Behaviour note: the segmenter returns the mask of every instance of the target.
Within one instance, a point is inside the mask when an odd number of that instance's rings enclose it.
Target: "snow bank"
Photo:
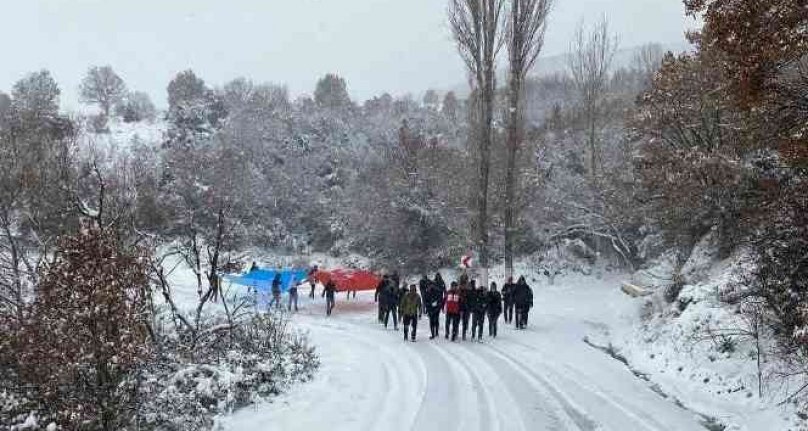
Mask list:
[[[748,270],[746,257],[742,251],[722,261],[717,260],[717,248],[709,234],[697,245],[681,271],[685,283],[675,302],[669,305],[663,298],[666,284],[676,271],[672,254],[665,254],[649,268],[633,276],[648,286],[659,288],[653,297],[636,301],[635,309],[641,318],[629,325],[615,327],[611,342],[632,367],[660,385],[661,391],[675,398],[688,408],[715,419],[732,430],[787,430],[796,425],[793,406],[781,407],[776,405],[786,397],[781,388],[768,386],[764,383],[759,397],[757,357],[758,345],[750,334],[750,322],[737,308],[720,301],[720,295],[733,287]],[[765,362],[768,341],[764,339],[760,348],[765,372],[778,364]]]

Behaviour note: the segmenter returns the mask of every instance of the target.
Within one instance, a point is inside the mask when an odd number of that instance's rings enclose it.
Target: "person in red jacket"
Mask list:
[[[461,307],[461,299],[457,287],[458,287],[457,282],[452,282],[450,289],[446,292],[445,299],[445,336],[448,340],[451,326],[451,340],[456,341],[460,319]]]

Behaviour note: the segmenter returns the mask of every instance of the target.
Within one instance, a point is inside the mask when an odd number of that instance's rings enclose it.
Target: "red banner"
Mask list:
[[[382,278],[370,271],[354,269],[335,269],[328,271],[318,271],[316,275],[317,282],[324,284],[330,280],[334,281],[338,292],[351,291],[360,291],[375,290]]]

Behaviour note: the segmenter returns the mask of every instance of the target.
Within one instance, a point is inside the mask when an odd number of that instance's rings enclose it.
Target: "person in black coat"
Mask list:
[[[466,339],[467,332],[469,327],[469,323],[471,315],[471,305],[469,297],[469,293],[475,289],[475,281],[472,281],[467,284],[460,284],[458,292],[460,301],[460,313],[462,332],[462,340]]]
[[[486,293],[483,285],[481,285],[469,290],[468,297],[472,319],[472,341],[475,337],[479,340],[482,340],[483,330],[486,308]]]
[[[309,297],[314,300],[315,296],[315,292],[317,281],[318,266],[314,265],[308,272],[307,279],[310,285],[310,292]]]
[[[519,279],[515,287],[513,297],[516,310],[516,329],[525,329],[528,321],[528,314],[533,305],[533,292],[526,282],[525,278],[522,275]]]
[[[504,310],[504,319],[505,323],[512,323],[513,321],[514,308],[513,293],[515,286],[513,282],[513,277],[508,277],[508,278],[502,289],[501,294],[503,300]]]
[[[464,288],[468,287],[469,283],[469,278],[468,274],[465,272],[460,276],[459,281],[459,288]]]
[[[433,282],[437,287],[442,295],[444,295],[447,289],[447,288],[446,284],[441,275],[438,271],[436,274]]]
[[[392,314],[394,329],[398,331],[398,323],[399,317],[398,310],[398,306],[401,296],[398,288],[394,283],[392,279],[388,278],[382,293],[382,300],[385,305],[385,309],[383,317],[383,323],[386,329],[387,328],[391,314]]]
[[[489,326],[489,336],[493,337],[497,337],[497,329],[498,319],[502,311],[502,296],[497,290],[497,286],[495,282],[492,281],[490,289],[486,297],[487,301],[486,311],[488,316]]]
[[[375,291],[374,300],[378,305],[378,321],[383,324],[383,320],[386,309],[386,305],[384,301],[383,294],[385,288],[389,280],[389,276],[386,274],[384,274],[381,281],[377,285]]]
[[[282,309],[281,300],[281,283],[281,273],[276,273],[273,280],[271,285],[271,289],[272,299],[269,305],[269,309],[273,307],[273,305],[278,309]]]
[[[429,288],[429,287],[432,283],[431,281],[425,273],[419,281],[418,285],[418,289],[421,299],[425,297]],[[425,306],[424,309],[420,311],[425,313]],[[422,304],[423,307],[426,304]]]
[[[439,288],[434,283],[430,283],[429,287],[427,288],[423,303],[429,319],[431,334],[430,339],[433,339],[439,336],[439,319],[440,313],[443,307],[443,295]]]
[[[335,305],[335,295],[337,287],[333,280],[329,280],[324,287],[323,291],[321,295],[326,298],[326,315],[330,316]]]

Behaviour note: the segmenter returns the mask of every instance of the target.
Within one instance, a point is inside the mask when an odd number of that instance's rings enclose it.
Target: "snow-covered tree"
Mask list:
[[[609,33],[608,24],[605,16],[591,31],[587,30],[583,23],[579,24],[572,42],[568,59],[568,68],[575,88],[577,92],[579,106],[584,120],[587,142],[589,174],[593,182],[596,181],[600,168],[599,132],[603,121],[603,107],[604,99],[607,93],[612,61],[617,48],[617,39]]]
[[[342,109],[351,105],[351,101],[347,91],[347,84],[345,79],[336,74],[327,74],[318,81],[314,93],[314,99],[319,106],[332,109]]]
[[[59,89],[46,70],[28,76],[14,85],[13,99],[0,124],[0,314],[10,313],[18,322],[23,316],[23,307],[38,276],[38,269],[56,237],[70,229],[76,220],[71,211],[72,205],[63,192],[62,186],[71,174],[75,128],[72,122],[60,115],[57,110]]]
[[[12,104],[16,112],[27,117],[40,117],[53,116],[58,112],[60,91],[58,85],[47,69],[42,71],[31,73],[24,78],[16,82],[12,91]]]
[[[127,93],[126,86],[124,82],[110,66],[95,66],[90,68],[83,79],[79,89],[82,102],[90,104],[94,104],[98,106],[104,118],[109,118],[113,107],[121,103],[124,99]]]
[[[154,121],[157,115],[157,111],[148,94],[143,92],[134,91],[128,93],[115,107],[115,112],[123,121],[128,123],[146,121]]]
[[[436,110],[440,109],[440,98],[437,92],[433,89],[428,89],[424,94],[422,102],[423,102],[423,106],[429,109]]]
[[[169,84],[167,89],[168,93],[169,110],[167,115],[170,126],[165,144],[169,146],[192,147],[196,141],[208,139],[215,131],[221,127],[221,123],[227,116],[225,104],[217,93],[207,87],[204,81],[195,75],[193,71],[187,70],[176,75]]]
[[[745,191],[744,179],[751,173],[743,161],[749,145],[745,141],[745,135],[734,125],[742,121],[740,114],[728,105],[728,96],[720,89],[725,84],[710,57],[682,55],[678,57],[668,54],[651,87],[640,99],[634,123],[636,133],[639,138],[637,169],[641,183],[646,189],[646,198],[654,220],[679,244],[691,245],[714,226],[719,226],[719,233],[726,250],[731,249],[738,239],[737,232],[744,201],[741,196]]]

